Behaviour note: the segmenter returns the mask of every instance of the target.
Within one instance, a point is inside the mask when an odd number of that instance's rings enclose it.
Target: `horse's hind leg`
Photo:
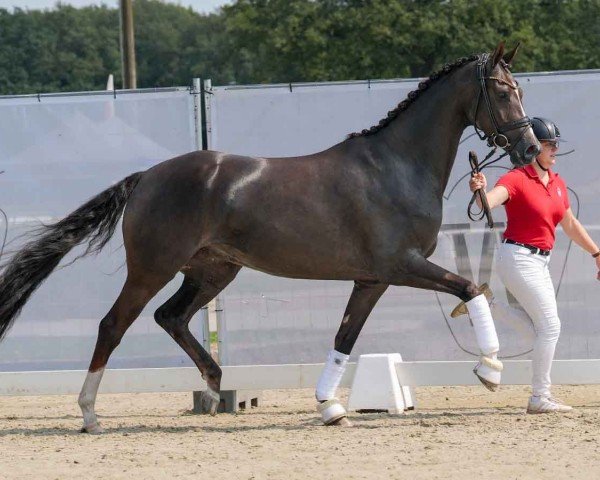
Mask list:
[[[316,397],[319,402],[318,409],[326,425],[350,426],[350,422],[346,418],[346,412],[344,408],[335,398],[335,394],[345,370],[347,361],[350,353],[367,318],[377,302],[388,286],[387,284],[356,281],[355,285],[344,314],[343,319],[335,339],[335,349],[330,351],[326,364],[317,384]]]
[[[97,393],[106,365],[111,354],[118,345],[126,331],[143,309],[149,300],[168,282],[171,278],[150,276],[142,277],[134,277],[128,277],[119,296],[110,310],[100,323],[98,338],[87,376],[81,391],[78,401],[82,411],[84,420],[82,432],[95,433],[101,433],[102,429],[98,423],[95,411],[95,404]]]
[[[209,268],[201,267],[191,270],[185,270],[185,278],[179,290],[164,304],[155,313],[155,320],[182,348],[190,357],[200,371],[203,379],[207,382],[208,390],[202,393],[202,410],[215,415],[220,399],[219,393],[222,372],[218,365],[192,334],[189,329],[189,323],[194,314],[211,300],[228,284],[233,280],[241,267],[227,263],[213,264]]]

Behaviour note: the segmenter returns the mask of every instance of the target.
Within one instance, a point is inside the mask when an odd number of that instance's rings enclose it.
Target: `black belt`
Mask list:
[[[506,239],[503,239],[503,243],[511,244],[526,248],[532,252],[532,253],[537,254],[544,256],[546,256],[550,255],[551,251],[552,250],[543,250],[538,247],[531,245],[525,244],[508,239],[504,238]]]

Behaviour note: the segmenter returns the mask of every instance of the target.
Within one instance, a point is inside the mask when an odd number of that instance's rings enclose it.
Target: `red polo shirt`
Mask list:
[[[504,233],[504,237],[521,243],[532,245],[544,250],[550,250],[554,246],[556,225],[560,222],[569,206],[568,192],[564,180],[551,170],[548,171],[549,177],[547,187],[542,184],[535,169],[531,164],[510,171],[499,179],[495,186],[502,185],[508,190],[509,200],[504,204],[507,216],[507,227]]]

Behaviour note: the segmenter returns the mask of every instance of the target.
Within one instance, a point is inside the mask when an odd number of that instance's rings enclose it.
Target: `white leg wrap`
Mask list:
[[[329,353],[326,364],[317,384],[316,391],[316,399],[319,401],[324,401],[333,399],[342,377],[345,371],[349,356],[332,349]]]
[[[499,351],[499,343],[498,338],[489,306],[485,296],[482,294],[465,303],[466,305],[472,322],[476,337],[477,343],[483,355],[488,357]]]
[[[328,425],[344,417],[346,417],[347,413],[344,407],[340,403],[338,399],[334,398],[317,405],[317,411],[321,414],[324,424]]]

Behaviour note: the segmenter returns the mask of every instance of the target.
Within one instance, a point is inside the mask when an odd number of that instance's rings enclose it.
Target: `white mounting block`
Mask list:
[[[348,403],[348,410],[386,410],[392,414],[399,414],[408,409],[414,409],[414,397],[409,386],[400,385],[395,365],[402,362],[402,356],[398,353],[391,354],[366,354],[359,357],[352,385]]]

